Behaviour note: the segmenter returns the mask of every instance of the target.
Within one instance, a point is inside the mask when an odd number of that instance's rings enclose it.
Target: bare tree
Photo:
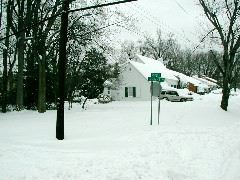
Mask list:
[[[213,0],[198,0],[203,9],[205,14],[210,22],[213,26],[219,37],[221,44],[223,48],[223,56],[220,62],[215,59],[215,62],[223,76],[223,85],[222,83],[223,90],[223,94],[221,104],[221,108],[226,111],[227,111],[231,85],[234,80],[234,69],[237,63],[236,54],[240,46],[240,0],[221,0],[217,1]]]
[[[2,14],[3,10],[3,0],[1,0],[0,3],[0,27],[1,29],[2,21],[2,16],[3,12]]]
[[[46,111],[46,67],[47,47],[47,42],[48,38],[47,38],[50,33],[50,31],[56,19],[56,16],[55,18],[51,18],[47,23],[46,25],[44,24],[41,25],[39,29],[38,34],[39,37],[38,44],[39,45],[38,52],[39,57],[37,57],[38,61],[39,71],[39,75],[38,94],[38,112],[43,113]],[[49,9],[46,14],[46,12],[44,12],[44,7],[46,7],[48,2],[47,0],[42,6],[42,10],[40,9],[42,13],[41,14],[41,18],[44,19],[50,16],[49,14],[51,14],[51,16],[53,16],[57,14],[61,11],[61,8],[59,8],[60,2],[61,1],[56,1],[53,7],[49,7]]]
[[[16,106],[17,110],[22,110],[23,108],[23,87],[24,87],[23,83],[24,61],[25,41],[25,34],[23,30],[22,32],[18,33],[16,39],[17,37],[18,43],[17,41],[18,47],[17,49],[18,53],[18,72],[17,87],[17,91]],[[17,0],[16,5],[17,3],[17,9],[18,17],[17,15],[18,27],[18,31],[21,31],[24,27],[25,26],[24,17],[25,0],[19,1],[21,0]]]
[[[173,34],[169,34],[165,37],[160,29],[158,29],[156,35],[156,37],[149,36],[145,36],[145,38],[140,47],[140,49],[141,53],[145,55],[153,58],[157,60],[162,59],[171,67],[168,68],[174,69],[173,64],[176,63],[177,57],[178,51],[179,53],[180,48]]]
[[[2,112],[5,113],[6,113],[7,109],[7,76],[8,72],[7,69],[8,68],[7,63],[8,56],[9,44],[9,38],[6,38],[5,41],[5,46],[3,50],[3,84],[2,107]],[[7,5],[6,13],[7,15],[6,17],[7,21],[6,36],[8,36],[10,32],[10,27],[9,25],[11,13],[11,2],[9,1]],[[2,1],[1,4],[2,6]]]

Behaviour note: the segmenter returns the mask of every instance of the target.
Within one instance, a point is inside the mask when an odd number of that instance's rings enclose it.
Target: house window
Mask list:
[[[108,94],[110,94],[110,87],[108,87]]]
[[[125,87],[125,97],[136,97],[136,87]]]

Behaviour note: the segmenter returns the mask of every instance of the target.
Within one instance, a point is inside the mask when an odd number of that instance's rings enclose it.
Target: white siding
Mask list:
[[[112,96],[114,100],[149,100],[150,98],[150,84],[143,76],[143,75],[138,72],[135,68],[135,67],[130,64],[126,65],[125,69],[120,75],[120,77],[122,80],[121,86],[120,86],[119,90],[113,90],[112,92]],[[136,97],[125,97],[125,87],[136,87]]]
[[[120,77],[119,77],[122,81],[121,80],[121,85],[118,90],[111,90],[111,96],[113,100],[126,101],[130,100],[131,101],[135,101],[140,100],[144,101],[145,100],[150,100],[150,95],[151,97],[150,90],[150,82],[148,82],[146,78],[131,64],[129,62],[124,68],[124,69],[120,75]],[[125,87],[136,87],[136,97],[125,97]],[[176,80],[166,79],[166,83],[167,83],[170,88],[171,86],[172,85],[177,85],[178,83]],[[104,92],[107,93],[107,89],[106,88]]]

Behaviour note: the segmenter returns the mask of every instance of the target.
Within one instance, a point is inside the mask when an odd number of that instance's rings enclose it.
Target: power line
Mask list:
[[[187,14],[190,15],[182,5],[176,0],[174,0],[179,7]]]
[[[147,20],[151,22],[156,26],[162,28],[160,29],[165,28],[167,32],[175,32],[175,29],[172,28],[164,22],[164,24],[160,24],[159,22],[161,21],[159,19],[151,15],[151,12],[150,12],[146,10],[141,6],[139,4],[135,4],[132,6],[136,8],[133,8],[135,9],[131,8],[132,11],[132,9],[143,17]],[[175,34],[182,40],[187,42],[185,43],[189,43],[189,39],[186,38],[185,35],[178,33],[179,34]]]
[[[75,10],[70,10],[68,11],[69,13],[78,11],[82,11],[92,9],[100,8],[101,7],[105,7],[113,5],[121,4],[129,2],[138,1],[136,0],[123,0],[121,1],[113,2],[101,4],[100,5],[96,5],[82,8],[74,9]]]
[[[204,36],[196,47],[194,47],[193,53],[199,48],[202,42],[204,42],[207,37],[215,30],[217,29],[215,28],[214,28],[210,31]]]
[[[124,20],[120,21],[115,23],[109,24],[105,26],[99,28],[92,31],[89,31],[85,33],[79,35],[83,37],[91,33],[98,32],[99,31],[107,28],[115,25],[118,25],[124,21]]]

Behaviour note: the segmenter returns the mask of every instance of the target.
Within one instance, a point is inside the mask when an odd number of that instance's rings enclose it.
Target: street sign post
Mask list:
[[[165,80],[165,78],[159,78],[159,82],[164,82]]]
[[[159,125],[160,109],[160,95],[162,90],[161,83],[165,81],[165,80],[166,79],[161,77],[161,73],[151,73],[151,77],[148,77],[148,81],[151,81],[151,85],[150,89],[151,93],[151,112],[150,125],[152,125],[152,96],[158,97],[159,101],[158,106],[158,125]],[[152,83],[154,82],[159,82],[157,83]]]
[[[160,97],[162,89],[160,80],[159,82],[159,87],[161,87],[159,90],[158,103],[158,125],[159,125],[160,111]]]
[[[151,88],[150,86],[150,90],[152,87],[153,91],[153,94],[151,94],[155,97],[159,97],[159,92],[163,91],[162,90],[162,88],[159,81],[157,82],[153,82],[153,84]]]

